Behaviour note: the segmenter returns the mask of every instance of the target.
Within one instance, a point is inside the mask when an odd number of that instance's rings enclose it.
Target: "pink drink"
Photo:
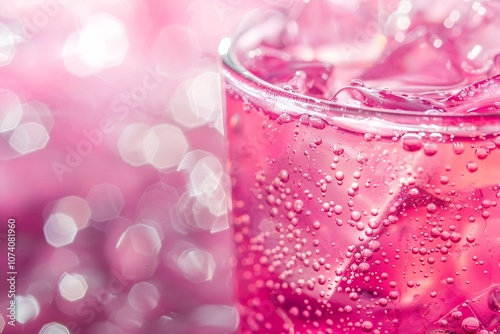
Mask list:
[[[441,8],[460,30],[456,32],[449,21],[426,17],[422,11],[391,8],[391,14],[406,13],[412,24],[403,29],[404,35],[386,33],[377,58],[371,61],[362,54],[338,65],[325,63],[336,51],[328,46],[329,37],[337,46],[356,36],[356,26],[362,27],[364,11],[380,10],[373,1],[360,2],[358,10],[347,19],[325,3],[311,1],[293,27],[279,14],[263,17],[259,24],[241,34],[233,41],[229,52],[223,52],[233,197],[233,221],[237,260],[236,273],[241,318],[239,333],[500,333],[500,111],[500,70],[495,61],[500,51],[488,43],[491,32],[500,26],[493,18],[498,11],[490,1],[480,4],[460,3],[458,14]],[[312,35],[310,25],[321,25],[321,12],[355,26],[341,32],[343,40],[323,34]],[[366,48],[377,53],[370,45],[377,45],[382,32],[374,32],[367,37]],[[473,35],[483,50],[463,53]],[[249,38],[260,34],[266,38]]]

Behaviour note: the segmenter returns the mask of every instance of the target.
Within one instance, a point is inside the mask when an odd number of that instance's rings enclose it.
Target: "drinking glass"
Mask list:
[[[494,1],[357,1],[349,2],[312,0],[307,3],[297,2],[286,10],[266,10],[253,15],[237,33],[221,42],[219,50],[222,59],[232,194],[232,220],[236,257],[235,275],[240,316],[239,333],[500,333],[500,128],[499,47],[494,41],[499,30],[499,7]]]

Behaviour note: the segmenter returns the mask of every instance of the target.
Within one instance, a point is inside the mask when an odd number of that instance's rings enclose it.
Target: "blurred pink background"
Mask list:
[[[218,70],[217,47],[221,38],[231,33],[238,22],[253,9],[271,6],[287,9],[292,0],[189,0],[185,1],[89,0],[23,0],[0,1],[0,269],[5,278],[14,268],[16,313],[15,327],[9,324],[9,285],[1,283],[0,296],[0,333],[84,334],[159,333],[232,333],[237,326],[238,316],[232,299],[231,244],[227,206],[229,199],[223,131],[221,91]],[[8,218],[15,220],[15,261],[8,262]]]

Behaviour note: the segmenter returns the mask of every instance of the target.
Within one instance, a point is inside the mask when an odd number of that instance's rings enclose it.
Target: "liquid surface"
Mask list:
[[[233,194],[233,217],[237,259],[236,274],[239,286],[240,333],[474,333],[481,334],[500,333],[500,167],[500,138],[496,132],[456,136],[437,131],[411,132],[383,135],[370,131],[355,131],[306,115],[289,115],[281,109],[264,108],[254,103],[232,83],[227,82],[227,106]],[[384,43],[378,58],[366,66],[326,63],[324,59],[336,57],[317,49],[304,50],[304,37],[320,44],[332,36],[297,35],[298,44],[275,45],[265,44],[246,55],[245,66],[259,77],[289,91],[335,101],[342,105],[441,114],[491,113],[497,111],[499,93],[495,48],[482,29],[493,29],[493,2],[469,3],[442,10],[442,16],[455,19],[454,23],[433,17],[434,23],[420,11],[408,12],[411,23],[405,30],[405,40],[395,31]],[[311,15],[327,10],[325,2],[312,2],[298,21],[299,28],[315,30],[321,22],[310,22]],[[463,53],[471,32],[481,33],[474,37],[488,55]],[[346,24],[345,8],[336,12],[341,24]],[[364,21],[350,12],[354,24],[364,27]],[[464,17],[461,22],[452,11],[461,9]],[[305,53],[314,55],[314,61],[301,59]],[[455,24],[461,27],[460,35],[452,31]],[[481,22],[473,18],[483,12]],[[371,38],[378,40],[374,31]]]

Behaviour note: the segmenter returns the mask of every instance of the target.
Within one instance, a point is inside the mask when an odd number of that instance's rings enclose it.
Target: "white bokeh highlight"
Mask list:
[[[30,295],[24,296],[21,295],[16,297],[16,321],[21,324],[25,324],[28,322],[37,318],[40,312],[40,306],[38,302],[34,297]]]
[[[20,154],[27,154],[44,148],[47,144],[49,140],[49,135],[46,129],[40,124],[32,122],[28,122],[20,125],[15,129],[9,140],[10,146]]]
[[[62,247],[71,244],[74,240],[76,236],[78,231],[78,227],[73,218],[65,214],[61,213],[54,213],[49,216],[45,223],[44,228],[44,233],[47,243],[56,248]]]
[[[21,119],[23,114],[23,110],[18,96],[12,92],[8,90],[0,88],[0,133],[9,131],[15,129],[18,125]]]
[[[52,323],[45,324],[41,329],[38,334],[71,334],[67,327],[59,323],[55,322],[50,322]]]
[[[186,250],[182,252],[177,260],[178,265],[180,270],[186,279],[194,283],[200,283],[212,280],[216,268],[216,264],[214,258],[211,253],[198,248],[192,248]]]
[[[156,286],[150,283],[146,282],[141,282],[134,285],[130,291],[128,295],[128,302],[131,307],[136,311],[141,313],[146,312],[154,310],[158,304],[160,297],[159,291]]]
[[[118,150],[122,159],[129,164],[135,167],[146,165],[148,162],[144,149],[144,141],[149,132],[151,127],[145,124],[139,123],[134,123],[126,126],[123,130],[118,141]]]
[[[10,64],[14,56],[15,50],[15,39],[14,35],[10,29],[5,25],[0,23],[0,67]]]
[[[85,295],[88,289],[88,285],[84,277],[78,274],[72,274],[64,273],[61,278],[58,285],[61,296],[65,299],[71,302],[76,301],[82,299]]]
[[[151,128],[143,141],[144,151],[147,161],[157,169],[166,169],[177,166],[182,160],[188,149],[188,144],[182,131],[178,128],[169,124],[160,124]]]
[[[112,219],[118,216],[123,208],[124,204],[125,204],[123,195],[120,188],[112,184],[106,183],[95,185],[89,192],[86,199],[91,211],[91,218],[96,221],[100,222]]]
[[[91,211],[89,206],[86,200],[78,196],[70,195],[59,200],[54,207],[53,212],[66,215],[72,218],[73,221],[79,230],[84,229],[88,224],[91,215]]]
[[[72,34],[68,38],[64,46],[62,55],[66,69],[71,73],[80,77],[84,77],[98,73],[103,69],[115,66],[121,64],[127,53],[129,45],[128,38],[124,24],[117,18],[111,15],[103,13],[99,13],[90,17],[85,24],[83,29]]]

